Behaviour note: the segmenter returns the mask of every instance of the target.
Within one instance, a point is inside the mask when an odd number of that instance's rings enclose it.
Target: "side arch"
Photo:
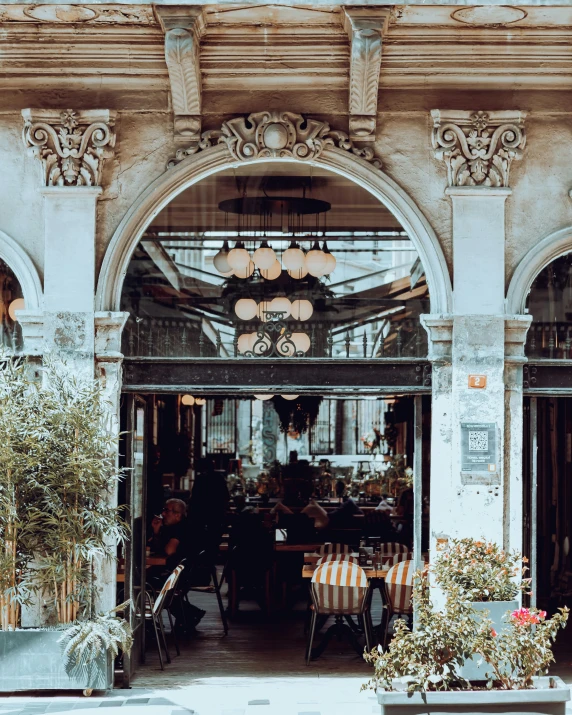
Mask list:
[[[233,160],[225,145],[218,144],[188,158],[159,177],[143,191],[118,226],[106,251],[99,276],[96,297],[96,311],[120,311],[121,291],[131,256],[144,231],[153,218],[181,191],[209,176],[225,169],[237,168],[246,163]],[[426,218],[405,191],[383,172],[355,155],[337,147],[327,147],[318,157],[301,162],[297,159],[267,157],[254,159],[247,163],[293,162],[309,164],[329,170],[350,180],[366,189],[393,212],[415,245],[425,270],[430,296],[432,313],[450,313],[452,304],[451,282],[445,259],[437,237]]]
[[[22,289],[26,311],[41,310],[43,307],[43,290],[41,281],[38,273],[31,259],[24,249],[13,239],[7,234],[0,230],[0,257],[10,268],[14,273],[18,280]]]
[[[507,314],[523,314],[525,309],[527,297],[533,282],[539,273],[555,259],[567,253],[572,252],[572,226],[551,233],[530,249],[520,261],[509,284],[506,301]]]

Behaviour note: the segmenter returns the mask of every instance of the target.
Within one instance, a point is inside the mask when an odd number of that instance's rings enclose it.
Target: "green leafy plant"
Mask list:
[[[507,628],[498,635],[494,629],[480,631],[475,643],[475,652],[482,656],[490,667],[488,684],[489,688],[496,687],[502,689],[524,689],[533,687],[533,677],[539,674],[548,672],[548,667],[554,660],[552,645],[556,637],[558,630],[565,627],[568,619],[569,611],[565,606],[550,619],[546,619],[546,612],[541,610],[521,608],[511,613]]]
[[[498,601],[513,601],[521,589],[525,593],[530,583],[529,579],[522,578],[527,570],[523,563],[527,560],[522,558],[518,552],[505,552],[496,543],[468,538],[451,540],[446,551],[442,552],[435,561],[432,569],[438,584],[446,592],[456,591],[462,600],[475,602]]]
[[[98,658],[105,653],[114,658],[118,655],[120,649],[124,654],[129,654],[133,643],[133,637],[131,629],[127,621],[114,615],[128,606],[130,602],[125,602],[114,609],[91,620],[74,623],[66,629],[57,641],[61,644],[65,670],[70,678],[86,679],[90,683],[96,672]]]
[[[490,631],[490,621],[476,619],[474,609],[462,601],[454,591],[449,594],[442,612],[434,610],[429,596],[428,569],[416,573],[413,595],[413,601],[416,614],[416,630],[410,630],[404,620],[398,619],[395,628],[395,634],[387,651],[375,650],[365,656],[366,661],[374,666],[374,676],[363,688],[392,690],[403,683],[409,691],[460,689],[471,687],[460,674],[460,670],[466,659],[473,654],[475,641],[482,631]]]

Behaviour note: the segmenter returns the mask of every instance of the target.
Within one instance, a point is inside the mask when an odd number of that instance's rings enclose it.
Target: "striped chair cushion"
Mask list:
[[[387,595],[390,601],[393,612],[400,614],[409,614],[413,612],[411,601],[413,591],[414,575],[414,561],[408,560],[396,564],[390,568],[385,577],[385,586]]]
[[[361,613],[368,590],[368,581],[364,570],[356,564],[349,560],[331,560],[324,563],[317,568],[312,577],[312,586],[314,597],[318,612],[322,614],[344,614],[348,615]]]
[[[403,544],[395,542],[386,542],[380,544],[380,553],[381,561],[383,565],[392,564],[394,555],[397,554],[408,553],[410,548]]]
[[[397,553],[392,556],[389,562],[392,566],[403,561],[413,560],[413,552],[406,552],[404,553]]]
[[[180,574],[184,569],[184,565],[178,565],[169,576],[166,580],[153,606],[153,611],[155,614],[160,613],[165,599],[169,591],[176,587]]]
[[[349,545],[337,543],[325,543],[318,548],[316,552],[318,554],[321,556],[332,553],[339,554],[351,553],[351,548]]]
[[[331,553],[333,554],[327,554],[319,558],[317,562],[317,567],[323,563],[331,561],[349,561],[353,563],[358,564],[358,559],[350,554],[346,553],[342,554]]]

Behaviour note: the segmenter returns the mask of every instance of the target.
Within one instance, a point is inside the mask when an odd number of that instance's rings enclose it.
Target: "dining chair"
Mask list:
[[[408,546],[397,542],[385,542],[380,544],[380,553],[382,564],[391,563],[392,559],[395,554],[403,553],[407,553],[411,550]]]
[[[391,557],[391,561],[386,562],[391,566],[392,566],[404,561],[413,560],[413,552],[407,551],[409,552],[397,553]]]
[[[153,596],[149,591],[145,590],[145,611],[144,613],[145,621],[152,622],[158,649],[161,670],[164,670],[161,645],[161,639],[165,652],[167,663],[172,662],[168,651],[162,619],[163,610],[166,610],[168,617],[175,644],[177,655],[180,655],[178,642],[171,615],[169,608],[175,592],[180,575],[184,569],[184,565],[179,564],[167,578],[156,599]]]
[[[352,552],[352,548],[350,545],[343,543],[334,543],[328,542],[318,547],[316,551],[317,555],[323,556],[329,554],[348,554]]]
[[[326,562],[335,561],[349,561],[358,564],[358,558],[349,553],[330,553],[324,555],[320,557],[316,563],[316,566],[320,566],[322,564]]]
[[[385,626],[383,630],[383,648],[386,649],[390,622],[394,615],[405,615],[410,616],[413,612],[412,598],[413,592],[415,567],[413,560],[406,560],[393,565],[388,571],[384,580],[384,589],[385,593],[384,604],[384,610]]]
[[[324,651],[330,639],[335,635],[341,639],[345,634],[357,652],[361,654],[363,650],[357,641],[355,631],[343,622],[346,616],[357,616],[362,620],[367,650],[371,650],[373,641],[373,628],[370,609],[371,601],[371,589],[365,571],[351,560],[328,560],[319,566],[312,576],[311,589],[312,604],[311,620],[306,653],[306,662],[309,666],[313,654],[312,649],[318,618],[322,616],[335,615],[335,623],[327,630],[315,656],[316,658]]]
[[[182,598],[190,605],[188,594],[189,592],[206,593],[215,593],[216,595],[221,621],[223,626],[224,634],[228,635],[228,622],[226,616],[221,594],[221,587],[225,578],[224,570],[219,580],[215,561],[215,557],[206,550],[199,553],[189,570],[189,577],[180,589]],[[193,585],[193,567],[200,569],[204,569],[210,575],[210,581],[201,585]]]

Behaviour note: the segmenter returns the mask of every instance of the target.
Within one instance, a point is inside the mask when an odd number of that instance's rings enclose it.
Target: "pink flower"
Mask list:
[[[519,625],[523,626],[532,625],[540,623],[540,620],[546,617],[546,611],[540,611],[537,613],[531,613],[529,609],[525,608],[522,608],[515,611],[511,614],[511,618]]]
[[[492,637],[497,637],[498,634],[494,628],[493,629],[492,627],[491,632]]]

